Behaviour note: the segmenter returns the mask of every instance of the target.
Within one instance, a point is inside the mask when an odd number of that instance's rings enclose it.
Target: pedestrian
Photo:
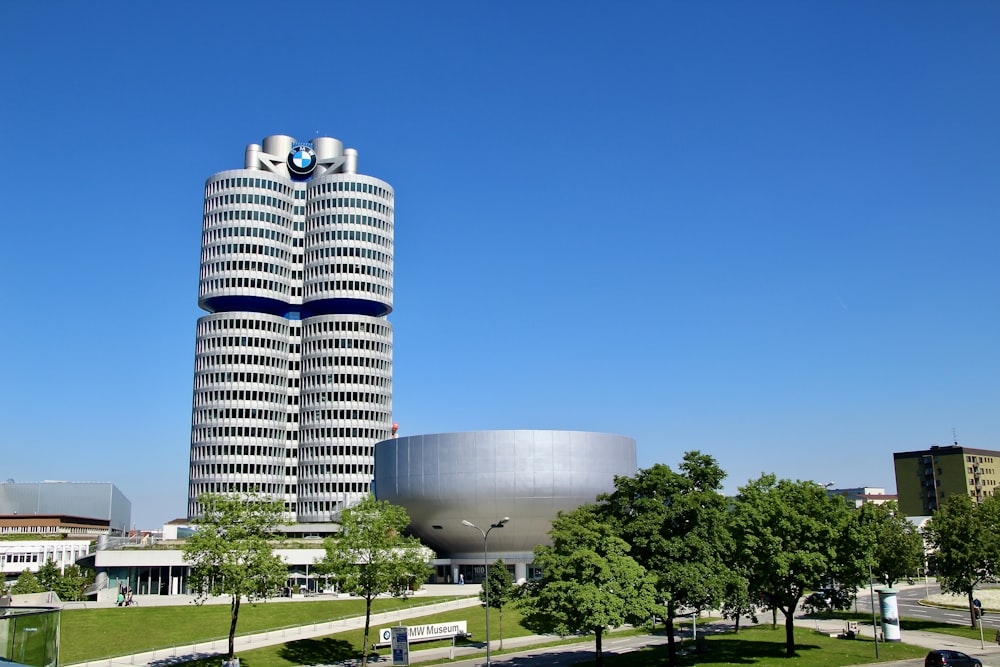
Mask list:
[[[995,640],[999,646],[1000,644],[1000,629],[998,629],[996,635]]]
[[[117,606],[120,606],[119,607],[123,606],[125,601],[125,597],[122,591],[120,590],[117,597]]]

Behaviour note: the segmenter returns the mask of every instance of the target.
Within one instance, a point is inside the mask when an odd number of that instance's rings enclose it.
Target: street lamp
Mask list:
[[[875,602],[874,598],[873,577],[872,564],[870,559],[868,565],[869,575],[870,597],[872,610],[873,626],[873,631],[876,659],[879,659],[879,653],[878,628],[876,618]]]
[[[480,532],[483,538],[484,546],[484,570],[483,589],[485,593],[486,617],[486,665],[491,665],[490,641],[489,618],[489,595],[488,572],[488,536],[491,531],[496,528],[502,528],[506,522],[510,521],[510,517],[505,517],[492,524],[485,530],[467,520],[463,519],[461,523],[466,526],[474,528]]]

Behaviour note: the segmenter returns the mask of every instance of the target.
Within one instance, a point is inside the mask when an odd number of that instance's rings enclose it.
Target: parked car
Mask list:
[[[853,599],[852,591],[844,589],[823,588],[812,593],[805,598],[803,602],[803,607],[805,611],[814,613],[832,610],[840,610],[849,608]]]
[[[982,667],[982,662],[979,660],[959,651],[947,650],[936,650],[930,652],[925,658],[924,663],[925,667]]]

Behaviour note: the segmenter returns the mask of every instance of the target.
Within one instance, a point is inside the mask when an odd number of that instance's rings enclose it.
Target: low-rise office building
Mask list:
[[[4,580],[13,580],[24,571],[36,572],[49,561],[53,561],[61,571],[92,552],[94,541],[87,539],[29,539],[25,540],[13,540],[0,542],[0,567]]]
[[[121,588],[130,590],[134,595],[174,595],[195,593],[189,587],[190,565],[186,562],[182,548],[163,548],[159,546],[147,546],[97,550],[80,560],[79,565],[95,570],[95,588],[98,600],[113,600]],[[324,558],[326,552],[317,538],[315,546],[307,545],[300,548],[279,548],[273,550],[288,566],[287,588],[318,594],[327,588],[327,579],[315,574],[316,563]]]
[[[8,482],[0,483],[0,534],[12,533],[29,534],[64,534],[78,537],[117,536],[126,535],[131,523],[131,503],[114,484],[108,483],[46,481],[27,483]]]
[[[886,494],[885,488],[877,487],[856,487],[852,488],[828,489],[827,493],[831,496],[836,496],[845,498],[848,502],[856,508],[860,507],[865,504],[881,505],[887,502],[898,500],[898,496],[893,494]]]

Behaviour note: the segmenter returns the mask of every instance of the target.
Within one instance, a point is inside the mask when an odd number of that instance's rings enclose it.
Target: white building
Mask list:
[[[856,488],[828,489],[828,494],[832,496],[837,496],[844,497],[848,502],[856,507],[860,507],[864,504],[871,504],[880,505],[890,501],[897,501],[898,495],[886,494],[885,488],[877,487],[854,487]]]
[[[36,572],[51,559],[62,572],[66,566],[75,564],[77,560],[93,553],[93,542],[89,540],[19,540],[0,542],[0,566],[5,580],[13,580],[25,570]]]
[[[316,137],[305,143],[280,134],[246,147],[243,168],[219,172],[205,182],[198,306],[210,313],[198,320],[197,329],[189,476],[188,517],[199,516],[198,496],[204,492],[259,491],[284,502],[288,519],[300,522],[327,522],[369,493],[374,473],[374,443],[391,437],[392,329],[386,318],[393,304],[394,191],[387,182],[358,173],[358,153],[330,137]]]

